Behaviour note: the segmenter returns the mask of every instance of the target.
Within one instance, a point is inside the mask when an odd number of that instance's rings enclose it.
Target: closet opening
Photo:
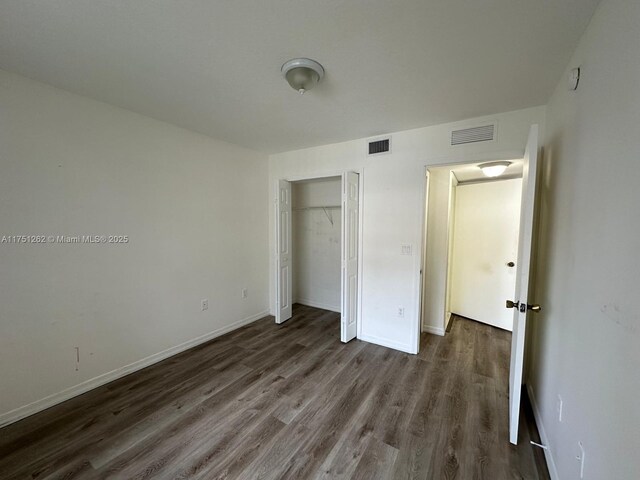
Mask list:
[[[341,341],[347,342],[356,337],[359,299],[359,286],[360,176],[355,172],[345,172],[340,175],[286,180],[278,179],[276,201],[276,323],[280,324],[291,318],[293,303],[340,313]]]
[[[328,177],[324,178],[291,182],[292,188],[292,298],[294,303],[341,313],[341,250],[342,228],[342,177]]]

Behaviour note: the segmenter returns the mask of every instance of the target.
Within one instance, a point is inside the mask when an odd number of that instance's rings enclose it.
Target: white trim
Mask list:
[[[371,335],[364,334],[358,337],[359,340],[379,345],[385,347],[393,349],[412,354],[416,352],[411,351],[411,346],[407,344],[392,341]]]
[[[442,336],[446,335],[445,334],[445,329],[442,327],[437,327],[429,325],[427,325],[423,327],[423,332],[437,335]]]
[[[177,354],[248,324],[252,323],[268,315],[267,310],[217,329],[213,331],[178,345],[98,376],[36,401],[0,415],[0,428],[58,404],[134,372],[140,370]]]
[[[455,219],[456,207],[454,197],[457,197],[457,190],[459,181],[453,170],[450,169],[448,199],[447,226],[446,255],[445,291],[444,306],[444,327],[445,333],[451,318],[451,296],[452,262],[450,255],[453,251]]]
[[[550,448],[544,449],[544,453],[551,480],[559,480],[559,478],[553,456],[552,450],[550,447],[548,438],[542,422],[542,418],[538,408],[533,389],[528,383],[526,386],[533,412],[536,425],[541,439],[541,443]]]
[[[360,339],[362,334],[363,316],[363,264],[363,251],[364,225],[363,221],[364,217],[364,168],[351,170],[359,174],[359,181],[358,185],[359,193],[359,200],[358,207],[359,211],[358,216],[358,288],[357,290],[358,300],[357,299],[358,307],[356,318],[356,338]]]
[[[313,180],[325,178],[329,178],[338,177],[342,178],[344,172],[349,171],[359,172],[356,170],[340,170],[338,171],[330,171],[319,173],[296,175],[291,175],[277,179],[276,180],[276,184],[278,180],[285,180],[290,182],[294,182],[308,180]]]
[[[426,283],[425,279],[426,273],[427,232],[428,224],[427,220],[428,210],[428,202],[430,179],[429,169],[425,167],[424,174],[425,177],[422,192],[422,200],[421,219],[422,223],[421,234],[421,243],[418,257],[418,281],[419,285],[417,291],[417,324],[412,331],[412,338],[411,342],[415,350],[413,353],[419,353],[420,347],[420,337],[423,330],[424,321],[425,295],[425,289]]]
[[[338,313],[341,313],[340,305],[331,305],[323,303],[305,299],[299,299],[292,303],[297,303],[303,305],[320,309],[327,310]]]

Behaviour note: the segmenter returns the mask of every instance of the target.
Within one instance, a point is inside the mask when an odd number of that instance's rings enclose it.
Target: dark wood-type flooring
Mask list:
[[[456,319],[451,332],[444,337],[423,334],[420,355],[410,355],[356,340],[345,345],[339,342],[339,314],[296,305],[293,319],[278,327],[271,316],[30,417],[0,430],[0,478],[5,479],[175,479],[305,479],[309,478],[398,479],[529,479],[546,478],[540,452],[530,446],[528,424],[524,422],[518,448],[508,443],[508,380],[510,334],[469,320]]]

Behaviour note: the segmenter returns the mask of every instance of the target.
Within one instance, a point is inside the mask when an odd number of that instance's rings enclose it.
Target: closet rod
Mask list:
[[[339,208],[341,208],[341,205],[330,205],[326,206],[315,206],[305,207],[293,208],[293,210],[303,210],[320,209]]]

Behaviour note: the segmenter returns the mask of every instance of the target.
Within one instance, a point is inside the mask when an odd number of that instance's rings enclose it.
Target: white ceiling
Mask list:
[[[0,5],[0,68],[218,138],[266,152],[276,152],[364,137],[527,107],[546,103],[599,0],[181,0],[90,1],[84,0],[1,0]],[[321,85],[301,97],[281,78],[279,68],[286,60],[299,56],[312,57],[324,65],[327,74]]]

